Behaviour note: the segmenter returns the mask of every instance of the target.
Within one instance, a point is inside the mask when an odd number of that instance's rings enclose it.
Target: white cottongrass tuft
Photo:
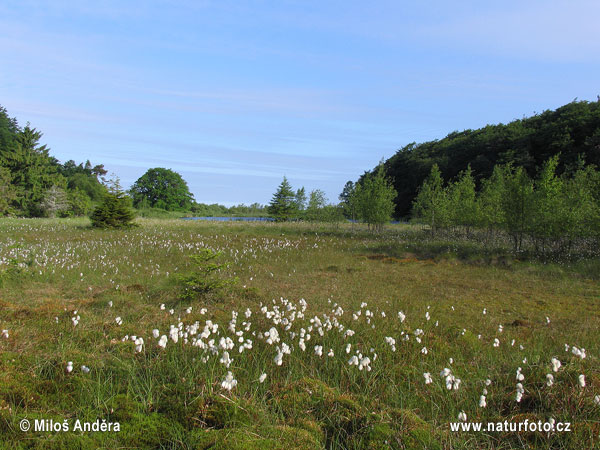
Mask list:
[[[222,388],[228,390],[226,391],[231,391],[237,384],[237,380],[235,380],[231,371],[228,371],[228,372],[225,378],[222,382],[221,384]]]
[[[551,361],[552,366],[552,370],[555,372],[559,372],[558,371],[561,366],[561,362],[558,359],[553,357]]]
[[[552,374],[548,373],[546,376],[546,384],[549,388],[550,387],[554,384],[554,376]]]
[[[423,375],[425,379],[425,384],[430,384],[434,381],[433,380],[430,373],[428,372],[427,372],[423,374]]]
[[[135,342],[135,349],[136,353],[138,353],[142,352],[143,348],[144,342],[143,338],[139,337],[140,338],[135,339],[134,344]]]
[[[519,366],[516,373],[516,377],[517,381],[522,381],[524,380],[524,376],[521,372],[522,368],[520,367]]]
[[[525,392],[522,384],[521,383],[517,383],[516,388],[516,402],[520,402],[523,396],[524,392]]]
[[[158,345],[163,348],[167,348],[166,347],[168,340],[167,336],[163,334],[159,340]]]
[[[586,385],[585,376],[582,374],[580,374],[578,378],[578,382],[581,388],[584,388]]]
[[[479,407],[484,408],[487,406],[486,400],[486,396],[485,395],[481,395],[479,401]]]
[[[68,361],[66,368],[67,373],[71,373],[73,369],[73,363],[72,361]]]
[[[458,419],[459,421],[466,422],[467,420],[467,416],[465,412],[463,411],[461,411],[458,415]]]
[[[225,350],[222,354],[222,355],[219,362],[224,365],[227,367],[225,368],[229,368],[229,367],[233,361],[230,357],[229,353],[226,351]]]
[[[279,350],[274,359],[274,363],[278,366],[280,366],[282,365],[283,357],[283,353],[280,351]]]
[[[264,373],[260,375],[259,380],[260,383],[263,383],[267,377],[267,375],[268,374]]]

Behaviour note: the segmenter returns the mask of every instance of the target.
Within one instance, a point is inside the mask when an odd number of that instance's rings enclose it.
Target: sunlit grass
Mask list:
[[[125,231],[89,230],[86,220],[42,220],[6,219],[0,222],[1,327],[9,336],[0,338],[0,432],[6,448],[209,448],[283,448],[292,445],[301,448],[509,448],[535,447],[590,448],[598,444],[600,408],[594,401],[600,390],[598,325],[600,284],[576,267],[510,260],[506,263],[451,254],[418,252],[419,227],[398,224],[382,234],[373,234],[356,226],[254,223],[213,223],[138,218],[141,227]],[[206,248],[222,252],[222,261],[232,264],[220,275],[239,279],[235,286],[191,300],[182,300],[177,275],[194,269],[189,257]],[[472,421],[536,419],[573,422],[575,431],[563,434],[499,434],[451,433],[448,426],[463,412]],[[122,432],[93,434],[20,432],[18,423],[23,417],[120,421]],[[448,390],[440,372],[447,367],[461,381],[458,390]],[[521,367],[524,395],[516,402],[517,368]],[[269,344],[265,333],[274,326],[281,340]],[[153,335],[154,328],[167,338],[165,349]],[[220,347],[220,339],[230,337],[233,348]],[[553,356],[563,363],[557,373],[552,371]],[[208,321],[219,326],[203,337]],[[572,346],[585,350],[585,359],[573,353]],[[548,372],[554,374],[554,385],[546,386]],[[369,363],[349,365],[353,356]],[[478,406],[486,388],[486,408]],[[585,374],[586,387],[579,386],[579,375]],[[145,342],[137,353],[135,338]],[[232,362],[221,363],[226,350]],[[236,383],[225,383],[229,371]],[[424,373],[430,373],[432,382],[426,385]],[[74,371],[65,371],[70,360]]]

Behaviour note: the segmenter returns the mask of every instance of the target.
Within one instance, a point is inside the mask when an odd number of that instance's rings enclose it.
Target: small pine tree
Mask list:
[[[268,212],[274,217],[276,221],[286,221],[296,216],[297,210],[296,195],[286,177],[284,176],[282,183],[280,184],[271,201],[268,208]]]
[[[120,186],[118,178],[109,182],[108,192],[105,196],[102,202],[92,213],[90,217],[93,226],[99,228],[123,228],[133,226],[134,213],[130,205],[130,200]]]

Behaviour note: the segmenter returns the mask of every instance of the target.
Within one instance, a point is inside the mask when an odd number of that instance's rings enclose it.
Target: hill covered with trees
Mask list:
[[[454,131],[441,140],[409,144],[402,148],[384,163],[387,175],[392,178],[397,194],[395,216],[408,218],[419,189],[435,164],[439,167],[442,178],[446,181],[454,179],[470,166],[477,190],[481,188],[481,181],[491,176],[495,166],[509,164],[515,167],[521,167],[531,177],[535,177],[545,162],[554,155],[561,154],[556,168],[557,174],[573,173],[584,164],[600,166],[600,97],[596,102],[574,101],[553,111],[549,110],[531,117],[515,120],[507,124],[491,125],[475,130]]]

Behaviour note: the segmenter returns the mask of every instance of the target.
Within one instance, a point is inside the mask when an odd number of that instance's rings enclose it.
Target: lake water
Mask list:
[[[271,222],[275,220],[273,218],[263,217],[185,217],[184,220],[194,220],[217,221],[242,221],[249,222],[254,221]]]

